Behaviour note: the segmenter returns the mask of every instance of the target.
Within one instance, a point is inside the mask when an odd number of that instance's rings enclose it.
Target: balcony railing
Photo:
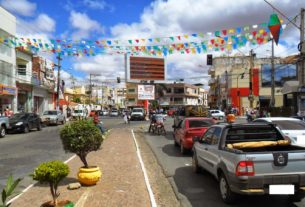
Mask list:
[[[33,76],[31,81],[33,85],[39,86],[41,82],[40,81],[38,78],[34,77]]]

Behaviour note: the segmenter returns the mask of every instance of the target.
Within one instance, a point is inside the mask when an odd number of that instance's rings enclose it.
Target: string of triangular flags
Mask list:
[[[84,40],[76,41],[64,39],[56,39],[45,40],[41,39],[20,37],[8,38],[4,38],[0,36],[0,43],[8,44],[8,46],[30,51],[33,53],[46,52],[62,55],[60,56],[94,56],[100,54],[124,54],[128,53],[132,55],[165,56],[176,53],[187,54],[195,54],[206,53],[216,51],[230,51],[245,46],[246,44],[259,45],[267,43],[270,39],[270,26],[266,23],[261,23],[259,24],[221,30],[213,32],[203,33],[196,33],[189,35],[187,34],[175,36],[151,38],[146,38],[122,40],[103,39],[99,40]],[[281,25],[281,28],[285,28],[285,25]]]

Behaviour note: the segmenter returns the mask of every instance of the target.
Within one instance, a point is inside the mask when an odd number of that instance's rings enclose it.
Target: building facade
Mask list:
[[[18,111],[17,110],[17,95],[16,80],[15,76],[16,72],[16,54],[15,49],[10,47],[3,42],[0,41],[0,99],[0,113],[4,113],[3,112],[7,106],[14,112]],[[0,6],[0,14],[1,18],[0,25],[0,38],[7,38],[14,37],[16,33],[16,17],[15,17],[7,11]]]

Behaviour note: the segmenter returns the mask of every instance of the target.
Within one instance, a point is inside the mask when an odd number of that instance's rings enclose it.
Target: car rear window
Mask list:
[[[43,116],[44,115],[57,115],[57,111],[48,111],[44,112]]]
[[[282,120],[280,121],[273,121],[271,122],[275,124],[282,130],[305,130],[305,123],[301,121],[297,120],[293,121],[287,120]]]
[[[233,128],[229,128],[227,133],[227,137],[226,139],[227,143],[243,142],[258,141],[274,141],[281,140],[285,139],[282,136],[274,127],[270,126],[249,126],[251,127]]]
[[[141,109],[133,109],[133,112],[143,112],[143,110]]]
[[[214,124],[215,123],[211,120],[189,120],[189,128],[197,128],[204,127],[208,127]]]
[[[82,113],[82,110],[74,110],[74,113]]]

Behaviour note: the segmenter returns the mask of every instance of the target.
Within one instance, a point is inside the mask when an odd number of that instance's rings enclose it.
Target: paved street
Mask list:
[[[188,203],[194,207],[199,206],[213,207],[217,206],[222,207],[228,206],[223,203],[220,196],[218,188],[218,182],[210,174],[206,173],[200,174],[198,175],[192,172],[191,163],[191,155],[182,156],[179,151],[179,148],[174,146],[171,127],[174,121],[170,118],[166,122],[167,132],[167,136],[152,136],[146,132],[146,139],[154,152],[166,175],[169,179],[173,179],[179,192],[184,198],[184,203]],[[287,196],[243,196],[235,206],[248,206],[246,207],[269,206],[283,207],[292,206],[305,206],[305,198],[301,202],[292,204],[288,202]],[[245,119],[239,119],[238,122],[245,122]]]

